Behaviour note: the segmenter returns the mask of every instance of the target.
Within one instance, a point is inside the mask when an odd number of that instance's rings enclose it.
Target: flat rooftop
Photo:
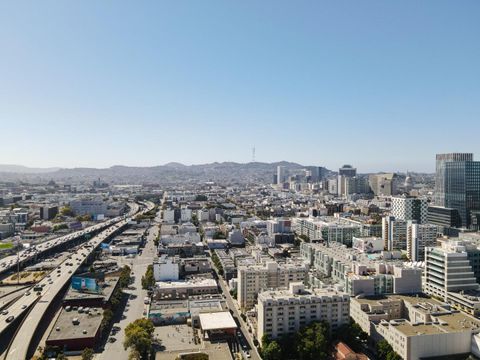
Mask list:
[[[73,310],[68,312],[63,308],[48,337],[47,341],[53,341],[73,339],[91,338],[95,336],[101,324],[103,316],[103,309],[99,308],[89,308],[89,314],[83,312],[81,313]],[[78,323],[76,326],[73,322],[73,319],[78,319]]]
[[[359,298],[352,299],[352,301],[356,301],[362,304],[377,305],[381,305],[382,302],[401,301],[411,306],[416,311],[426,314],[430,314],[432,321],[427,323],[419,323],[415,324],[405,319],[390,320],[390,324],[393,323],[396,328],[407,336],[415,336],[421,334],[432,334],[447,333],[471,331],[480,328],[480,320],[457,310],[452,310],[449,304],[430,298],[420,296],[396,295],[390,295],[390,296]]]
[[[237,328],[237,324],[228,310],[224,312],[218,312],[200,313],[199,316],[201,327],[204,331],[213,330],[217,330]]]
[[[88,299],[103,298],[107,301],[109,300],[119,280],[119,277],[110,277],[105,279],[105,282],[99,283],[102,292],[97,294],[93,293],[82,292],[75,290],[70,287],[67,293],[64,298],[64,301],[84,299]]]
[[[167,282],[163,281],[157,282],[156,283],[160,290],[161,289],[174,289],[183,288],[188,289],[186,288],[207,287],[216,287],[217,283],[215,279],[195,279],[197,280],[179,281],[173,281]]]

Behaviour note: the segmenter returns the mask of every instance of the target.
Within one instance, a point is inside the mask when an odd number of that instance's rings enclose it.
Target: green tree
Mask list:
[[[148,289],[154,286],[155,286],[155,280],[154,276],[153,265],[148,265],[145,275],[144,276],[143,275],[141,281],[143,290],[144,289]]]
[[[131,272],[131,270],[129,266],[126,265],[122,268],[119,279],[119,284],[121,288],[124,288],[128,286],[130,282],[131,278],[130,274]]]
[[[220,275],[223,275],[224,273],[222,265],[218,256],[213,250],[211,253],[211,257],[214,264],[218,271],[219,276]]]
[[[392,350],[392,351],[387,354],[386,360],[403,360],[402,357]]]
[[[377,354],[380,358],[385,359],[386,359],[388,354],[393,351],[392,347],[390,345],[385,339],[381,340],[376,344],[376,348]]]
[[[152,349],[153,342],[153,338],[154,326],[151,320],[142,318],[143,319],[138,319],[128,325],[127,326],[124,331],[125,333],[125,337],[123,345],[125,350],[130,349],[130,354],[129,358],[136,359],[147,359]]]
[[[86,348],[82,351],[81,355],[81,359],[84,360],[92,360],[94,355],[94,351],[90,348]]]
[[[277,341],[273,340],[264,348],[262,348],[262,359],[267,360],[277,360],[282,358],[282,350],[280,346]]]
[[[60,210],[60,214],[64,216],[74,216],[74,214],[72,210],[69,206],[65,206]]]
[[[113,311],[110,309],[105,309],[103,313],[103,317],[102,319],[101,326],[102,330],[108,327],[108,323],[109,325],[113,318]]]
[[[350,323],[343,325],[336,330],[334,336],[338,339],[344,342],[350,346],[353,350],[358,352],[362,350],[362,341],[366,341],[368,338],[368,334],[364,332],[360,326],[351,319],[350,318]]]
[[[315,322],[303,328],[297,333],[296,340],[296,349],[299,360],[314,360],[327,358],[329,353],[328,349],[330,341],[329,336],[329,325],[325,322]]]

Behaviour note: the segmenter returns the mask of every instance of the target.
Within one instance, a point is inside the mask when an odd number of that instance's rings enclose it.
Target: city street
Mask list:
[[[153,224],[149,229],[146,244],[141,255],[131,259],[127,259],[124,257],[118,257],[118,262],[119,266],[127,265],[131,267],[133,273],[134,281],[130,289],[125,289],[124,293],[129,295],[126,306],[121,318],[114,322],[112,326],[117,326],[121,329],[114,335],[110,335],[109,338],[112,337],[116,339],[113,343],[107,341],[104,351],[100,354],[96,354],[95,359],[99,359],[110,360],[110,359],[121,360],[128,359],[128,352],[123,349],[124,333],[124,329],[130,323],[142,317],[145,308],[144,299],[147,295],[147,291],[142,289],[141,280],[146,271],[148,265],[152,264],[155,253],[154,240],[158,232],[158,228],[157,224]]]
[[[233,299],[229,292],[228,287],[223,277],[218,276],[218,282],[222,290],[222,291],[226,298],[227,304],[230,310],[232,310],[234,315],[238,320],[240,324],[240,329],[244,336],[244,337],[248,342],[250,348],[249,352],[251,356],[251,359],[260,360],[261,358],[256,348],[253,343],[252,335],[248,331],[248,326],[243,320],[237,307],[237,303],[235,299]],[[211,258],[209,258],[212,268],[212,269],[216,269],[215,266],[211,260]]]

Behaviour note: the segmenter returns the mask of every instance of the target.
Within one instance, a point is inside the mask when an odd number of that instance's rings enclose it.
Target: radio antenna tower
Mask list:
[[[252,162],[255,162],[255,146],[253,146],[252,151]]]

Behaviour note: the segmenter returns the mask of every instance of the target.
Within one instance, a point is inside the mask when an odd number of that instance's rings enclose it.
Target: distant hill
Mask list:
[[[133,183],[145,183],[168,184],[190,183],[195,184],[210,181],[218,182],[241,183],[249,182],[256,183],[270,183],[278,165],[285,166],[288,171],[298,171],[306,166],[291,162],[282,161],[271,163],[254,162],[246,163],[226,162],[195,165],[186,165],[179,163],[170,163],[163,165],[148,167],[136,167],[117,165],[107,168],[75,168],[35,169],[23,167],[13,168],[3,172],[0,166],[0,180],[17,180],[38,182],[51,180],[63,182],[79,182],[92,181],[99,178],[110,183],[120,184]]]

